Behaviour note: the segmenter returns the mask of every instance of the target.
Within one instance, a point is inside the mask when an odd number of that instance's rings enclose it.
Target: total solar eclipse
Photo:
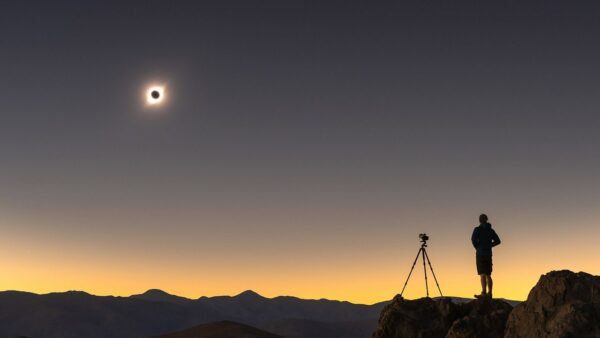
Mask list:
[[[147,104],[151,105],[155,105],[159,104],[164,100],[165,96],[165,88],[161,86],[153,86],[146,89],[146,100]]]

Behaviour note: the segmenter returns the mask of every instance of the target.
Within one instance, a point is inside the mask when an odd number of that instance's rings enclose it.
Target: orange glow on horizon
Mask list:
[[[194,241],[184,242],[177,235],[168,233],[139,241],[140,245],[115,235],[107,234],[90,237],[88,233],[72,234],[67,238],[46,233],[28,233],[25,226],[11,228],[4,224],[4,234],[0,240],[0,264],[4,276],[0,282],[0,289],[43,293],[79,290],[98,295],[130,296],[154,288],[193,299],[201,296],[234,295],[250,288],[266,297],[287,295],[310,299],[323,298],[369,304],[389,300],[400,292],[419,246],[415,236],[399,240],[407,244],[395,246],[396,240],[383,235],[371,238],[372,244],[365,243],[361,237],[351,238],[351,233],[344,239],[335,234],[309,246],[300,242],[272,243],[262,240],[248,238],[244,241],[227,244],[227,234],[219,235],[215,234],[200,246]],[[582,250],[571,250],[579,232],[568,229],[557,231],[551,236],[536,238],[536,246],[532,247],[526,230],[514,237],[509,228],[500,228],[499,233],[504,243],[494,251],[494,265],[495,297],[523,301],[541,275],[552,270],[563,269],[599,274],[600,270],[592,247]],[[474,253],[464,235],[471,230],[467,228],[460,233],[450,236],[432,236],[428,252],[444,295],[471,298],[479,291],[479,279],[475,272]],[[417,265],[404,296],[410,299],[425,296],[422,265]],[[430,276],[429,284],[431,297],[439,295]],[[12,224],[18,225],[19,220],[14,219]],[[563,241],[556,241],[556,236],[560,236]],[[210,242],[221,243],[210,247]],[[331,244],[335,237],[339,243]]]

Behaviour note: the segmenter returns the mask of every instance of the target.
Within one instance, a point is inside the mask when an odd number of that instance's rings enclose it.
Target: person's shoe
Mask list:
[[[487,297],[490,299],[493,299],[492,292],[488,292],[490,293],[487,293]]]
[[[482,294],[477,294],[473,296],[477,299],[482,299],[486,297],[486,293],[480,293]]]

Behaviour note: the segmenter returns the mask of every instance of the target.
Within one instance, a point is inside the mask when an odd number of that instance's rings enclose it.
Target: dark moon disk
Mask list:
[[[160,95],[159,91],[155,90],[154,89],[151,93],[151,97],[155,99],[157,99],[161,96]]]

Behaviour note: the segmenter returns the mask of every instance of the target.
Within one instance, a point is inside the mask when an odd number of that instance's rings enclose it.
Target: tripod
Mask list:
[[[436,285],[441,297],[443,297],[443,295],[436,277],[431,264],[429,257],[426,251],[427,241],[430,238],[425,234],[420,234],[419,236],[421,240],[421,246],[413,263],[410,271],[400,295],[402,297],[404,291],[411,276],[414,269],[416,263],[420,256],[422,257],[424,273],[425,280],[425,284],[427,297],[429,297],[428,281],[427,276],[427,270],[425,265],[425,261],[427,261],[433,277],[435,281]]]

